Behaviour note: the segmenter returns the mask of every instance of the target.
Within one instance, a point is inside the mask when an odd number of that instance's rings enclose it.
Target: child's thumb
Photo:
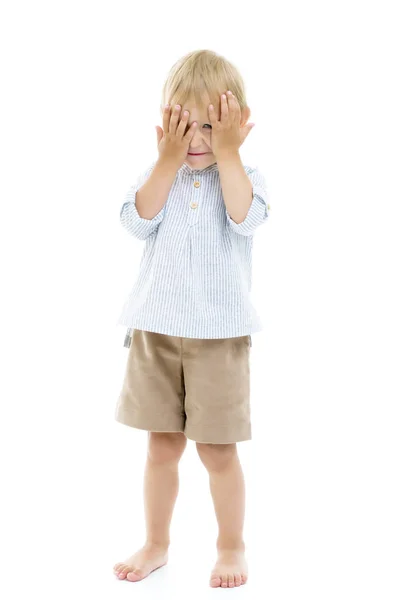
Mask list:
[[[157,139],[157,144],[158,146],[163,136],[163,131],[161,127],[157,126],[156,125]]]

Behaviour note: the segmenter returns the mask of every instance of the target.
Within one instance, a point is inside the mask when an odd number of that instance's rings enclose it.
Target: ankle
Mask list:
[[[220,552],[226,551],[237,552],[245,552],[245,542],[241,539],[233,540],[235,539],[230,539],[218,538],[217,543],[217,551]]]
[[[169,540],[157,540],[147,539],[145,544],[145,548],[149,550],[163,552],[167,552],[169,548],[170,543]]]

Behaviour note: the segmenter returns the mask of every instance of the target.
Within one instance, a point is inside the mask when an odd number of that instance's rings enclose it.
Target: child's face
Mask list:
[[[211,149],[211,132],[212,128],[209,117],[208,105],[213,103],[216,116],[219,121],[220,117],[220,107],[219,103],[214,103],[206,96],[205,100],[201,106],[196,106],[193,100],[189,100],[181,107],[181,116],[185,110],[189,110],[189,114],[187,126],[190,127],[194,120],[197,122],[196,130],[190,144],[187,157],[185,161],[192,169],[202,169],[216,162],[216,158]]]

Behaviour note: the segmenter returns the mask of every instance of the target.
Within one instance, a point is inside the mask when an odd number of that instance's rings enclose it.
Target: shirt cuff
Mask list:
[[[253,235],[258,226],[260,225],[268,218],[270,206],[267,202],[267,196],[265,188],[257,186],[253,186],[253,198],[247,214],[244,220],[240,223],[236,223],[230,216],[226,208],[226,215],[231,229],[238,234],[246,236]]]
[[[120,219],[121,223],[131,235],[141,240],[145,239],[155,231],[162,220],[165,212],[165,204],[160,212],[151,219],[147,219],[140,216],[136,207],[136,194],[140,186],[132,186],[128,192],[125,201],[120,210]]]

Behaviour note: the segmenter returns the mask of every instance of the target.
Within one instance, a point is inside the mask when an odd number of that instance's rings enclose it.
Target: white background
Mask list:
[[[1,3],[1,313],[1,584],[3,598],[178,598],[203,599],[225,594],[229,597],[314,600],[399,599],[399,391],[400,337],[399,226],[399,24],[394,2],[314,1],[155,3],[38,0]],[[265,326],[263,332],[253,336],[252,361],[253,441],[239,446],[247,484],[246,539],[250,569],[249,583],[238,590],[210,590],[207,580],[215,559],[216,527],[206,473],[191,441],[181,464],[181,488],[173,522],[170,564],[140,583],[119,582],[111,567],[134,552],[144,541],[142,486],[147,434],[114,422],[114,411],[125,367],[124,329],[115,323],[135,278],[143,244],[128,235],[119,222],[119,210],[137,174],[155,158],[161,88],[170,66],[183,54],[199,48],[211,48],[231,60],[243,74],[254,128],[241,150],[242,161],[260,166],[268,181],[271,208],[270,219],[255,235],[253,300]]]

